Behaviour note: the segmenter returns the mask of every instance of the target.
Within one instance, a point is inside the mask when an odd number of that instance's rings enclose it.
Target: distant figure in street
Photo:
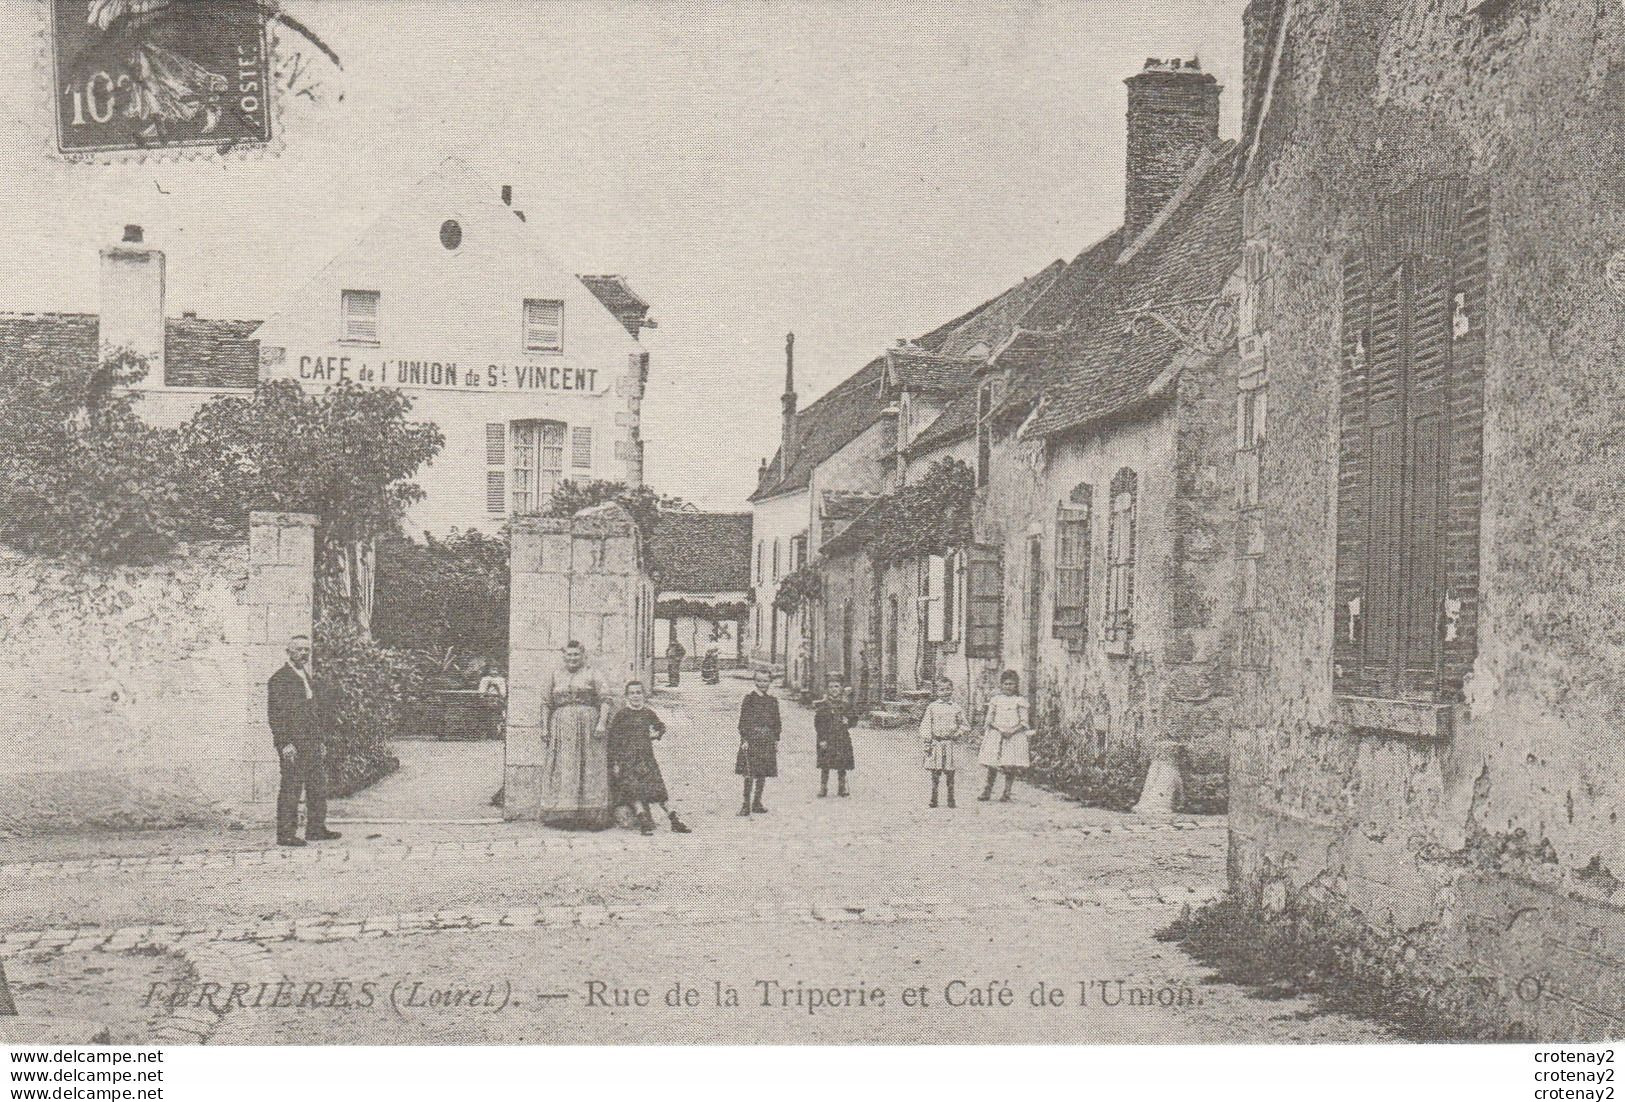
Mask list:
[[[985,787],[977,799],[984,801],[990,800],[998,773],[1002,772],[1005,779],[1001,802],[1010,802],[1015,770],[1030,766],[1028,735],[1030,730],[1028,701],[1021,695],[1019,674],[1007,669],[1000,678],[1000,693],[989,702],[978,761],[987,771]]]
[[[830,771],[836,771],[838,776],[838,796],[848,797],[847,773],[855,768],[854,751],[850,732],[851,713],[847,705],[842,677],[832,673],[826,677],[826,696],[817,703],[814,719],[817,765],[821,773],[820,797],[828,797]]]
[[[700,671],[702,679],[702,683],[710,685],[718,684],[720,680],[720,663],[717,647],[710,647],[701,661]]]
[[[280,779],[276,813],[277,844],[285,846],[303,846],[307,842],[339,838],[340,833],[327,829],[323,761],[324,734],[319,711],[320,704],[310,668],[312,645],[308,635],[292,635],[287,646],[288,662],[269,678],[267,688],[267,718],[279,757]],[[299,801],[303,791],[306,807],[306,827],[303,841],[298,835]]]
[[[766,778],[777,777],[777,746],[782,730],[779,702],[770,692],[772,677],[768,670],[758,670],[754,677],[754,690],[743,697],[739,720],[740,744],[736,760],[735,772],[743,778],[743,800],[738,816],[767,813],[762,801]]]
[[[939,786],[945,777],[947,807],[955,808],[955,773],[957,766],[957,737],[968,727],[962,710],[954,700],[954,683],[946,678],[940,678],[935,685],[935,698],[927,707],[922,717],[919,729],[923,742],[925,768],[931,772],[931,792],[929,808],[939,807]]]
[[[673,832],[686,834],[692,832],[668,806],[668,792],[651,743],[665,734],[666,727],[653,710],[647,707],[645,685],[638,679],[625,684],[625,705],[611,720],[608,733],[608,756],[612,806],[629,806],[637,816],[641,832],[646,836],[655,833],[650,804],[658,804],[668,819]]]
[[[601,828],[608,825],[610,808],[606,740],[611,697],[600,674],[588,667],[584,645],[572,639],[563,650],[563,668],[551,677],[544,706],[543,721],[546,736],[541,807],[544,822],[557,825]]]
[[[679,687],[680,679],[682,663],[688,652],[674,636],[666,649],[668,683],[669,687]]]

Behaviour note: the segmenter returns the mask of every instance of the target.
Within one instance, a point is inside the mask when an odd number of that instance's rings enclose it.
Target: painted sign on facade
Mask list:
[[[277,354],[269,351],[265,359],[270,376],[324,385],[347,382],[370,386],[450,391],[503,392],[508,393],[551,392],[599,393],[601,371],[597,368],[549,364],[475,363],[461,361],[394,358],[335,354]]]

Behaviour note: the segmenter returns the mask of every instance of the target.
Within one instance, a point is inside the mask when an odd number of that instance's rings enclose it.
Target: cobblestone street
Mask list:
[[[293,851],[270,846],[266,824],[239,831],[80,836],[42,841],[0,868],[0,949],[23,1014],[65,1013],[52,994],[111,955],[171,956],[183,966],[194,994],[165,1018],[143,1004],[156,981],[109,983],[100,1011],[126,1031],[172,1041],[350,1043],[612,1042],[1366,1041],[1383,1039],[1381,1028],[1318,1008],[1311,999],[1266,1000],[1206,979],[1206,969],[1152,935],[1187,904],[1201,904],[1222,890],[1225,836],[1222,819],[1152,822],[1094,809],[1018,784],[1014,803],[977,803],[974,772],[961,771],[958,809],[926,807],[927,779],[912,732],[859,730],[852,798],[817,799],[810,712],[787,704],[780,777],[766,789],[767,816],[737,818],[734,718],[741,682],[663,690],[653,702],[671,727],[659,750],[675,802],[694,834],[570,833],[528,824],[480,823],[470,816],[496,786],[500,749],[489,744],[423,744],[405,754],[402,774],[332,809],[343,840]],[[1061,988],[1061,1005],[1033,1005],[1038,984]],[[446,795],[461,767],[468,791]],[[434,814],[449,799],[458,815]]]

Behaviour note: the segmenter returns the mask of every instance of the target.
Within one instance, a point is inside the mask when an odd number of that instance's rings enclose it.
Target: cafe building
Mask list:
[[[148,362],[139,410],[152,424],[178,425],[213,396],[245,392],[261,382],[292,379],[310,391],[342,383],[396,389],[412,400],[411,418],[436,424],[444,436],[443,450],[414,479],[426,492],[405,517],[407,533],[498,529],[511,514],[538,511],[560,481],[604,479],[642,484],[643,452],[638,419],[649,359],[637,336],[654,325],[647,306],[619,275],[577,275],[552,258],[512,202],[512,189],[489,184],[451,158],[388,209],[296,291],[255,320],[170,317],[166,305],[166,256],[137,226],[126,227],[123,241],[102,250],[99,313],[0,314],[0,346],[13,353],[43,350],[71,367],[127,348]]]

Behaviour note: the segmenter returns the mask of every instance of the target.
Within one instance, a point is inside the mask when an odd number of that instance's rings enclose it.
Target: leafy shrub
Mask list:
[[[506,667],[509,618],[509,541],[505,535],[490,536],[471,530],[440,538],[426,534],[422,543],[396,538],[379,544],[372,626],[374,637],[385,646],[430,651],[440,656],[473,658]]]
[[[1092,739],[1078,732],[1070,732],[1057,726],[1048,724],[1037,727],[1030,739],[1032,775],[1036,782],[1078,799],[1087,805],[1128,812],[1137,804],[1149,767],[1149,755],[1139,746],[1113,745],[1100,754],[1093,750]]]
[[[112,388],[140,380],[146,369],[141,361],[126,354],[84,376],[67,375],[40,361],[0,362],[0,499],[0,540],[31,553],[84,555],[108,561],[133,562],[156,558],[198,529],[198,510],[180,476],[172,434],[146,426],[133,411],[134,399]]]
[[[399,769],[399,760],[390,753],[388,739],[410,727],[414,701],[421,690],[421,673],[409,655],[377,645],[346,619],[328,618],[317,622],[314,643],[314,662],[326,694],[324,702],[328,723],[325,765],[330,796],[350,795]]]

